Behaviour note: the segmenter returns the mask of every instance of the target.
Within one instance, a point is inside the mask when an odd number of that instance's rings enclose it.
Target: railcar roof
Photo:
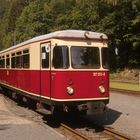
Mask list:
[[[18,48],[18,47],[26,45],[32,43],[43,40],[47,39],[56,38],[74,38],[72,39],[76,38],[74,39],[78,38],[83,39],[86,37],[90,39],[108,39],[108,38],[104,33],[100,33],[88,31],[80,30],[61,30],[63,31],[58,31],[43,35],[35,37],[31,39],[16,45],[2,51],[0,51],[0,53],[1,53],[14,49]]]

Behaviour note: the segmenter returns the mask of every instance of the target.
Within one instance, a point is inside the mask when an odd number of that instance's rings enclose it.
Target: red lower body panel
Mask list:
[[[28,92],[30,92],[36,94],[40,94],[40,72],[38,71],[21,70],[0,70],[0,82],[5,83],[3,84],[9,85],[16,88],[27,91]]]
[[[108,72],[100,71],[96,72],[90,71],[76,71],[78,72],[73,71],[69,71],[67,72],[53,72],[54,74],[52,82],[52,98],[63,99],[83,99],[90,100],[90,98],[94,100],[93,98],[99,98],[97,99],[109,97],[109,74]],[[69,85],[70,86],[74,89],[74,93],[73,95],[69,95],[66,90],[66,89]],[[99,86],[101,85],[104,86],[106,90],[104,94],[101,94],[99,90]]]
[[[11,86],[34,94],[38,96],[38,95],[42,95],[42,97],[45,97],[50,98],[53,100],[59,101],[66,100],[64,101],[73,100],[89,100],[104,99],[109,97],[109,73],[104,71],[64,71],[55,71],[51,72],[50,76],[50,71],[24,70],[0,70],[0,82]],[[68,94],[66,89],[69,85],[70,86],[74,89],[74,93],[75,94],[71,95]],[[100,85],[104,86],[106,90],[104,94],[100,94],[99,87]]]

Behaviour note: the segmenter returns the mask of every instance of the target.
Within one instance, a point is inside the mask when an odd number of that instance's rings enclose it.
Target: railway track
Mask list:
[[[73,137],[79,140],[97,140],[95,139],[100,140],[100,139],[111,140],[134,140],[134,139],[124,135],[125,134],[122,134],[113,130],[109,128],[104,128],[103,133],[107,134],[105,135],[101,134],[104,136],[99,136],[95,138],[95,137],[92,138],[91,136],[87,136],[84,134],[80,132],[79,131],[72,128],[65,124],[61,123],[60,125],[61,129],[62,129],[71,135],[73,135]],[[102,126],[100,127],[101,126],[97,126],[101,128],[99,129],[103,129]],[[67,135],[66,133],[65,135]]]
[[[62,134],[64,133],[65,136],[67,136],[69,135],[68,139],[79,140],[98,140],[102,139],[109,140],[134,140],[134,139],[127,136],[125,136],[125,135],[115,131],[114,130],[109,128],[105,128],[102,126],[100,126],[93,124],[92,123],[82,119],[81,121],[81,119],[77,121],[75,117],[73,117],[72,120],[75,118],[75,121],[72,121],[73,123],[77,123],[82,122],[82,125],[76,124],[76,127],[70,127],[74,124],[71,125],[71,121],[70,123],[67,121],[70,120],[70,117],[65,120],[64,121],[65,115],[60,121],[60,126],[56,128],[58,129],[62,129],[59,131],[65,131]],[[19,111],[21,118],[23,113],[23,117],[30,118],[31,118],[38,122],[39,121],[40,123],[44,122],[40,120],[40,117],[33,113],[27,113],[27,116],[26,113],[26,109],[24,115],[23,112]],[[17,114],[19,113],[16,111],[20,110],[16,107],[16,110],[12,109],[12,112],[16,112],[14,113]],[[101,130],[98,133],[97,135],[97,133],[95,129]],[[6,103],[9,99],[9,97],[7,101],[6,97],[5,99]],[[57,120],[52,120],[51,118],[51,121],[55,121]],[[11,105],[7,107],[10,108]],[[65,123],[66,121],[66,125]],[[81,131],[82,129],[82,133]],[[48,120],[47,121],[48,123]],[[85,125],[86,124],[88,125]]]
[[[134,139],[129,137],[125,135],[115,131],[109,128],[104,128],[104,133],[105,133],[114,137],[118,139],[119,140],[134,140]]]
[[[90,139],[77,131],[66,125],[62,123],[60,124],[61,130],[62,128],[65,132],[66,131],[71,135],[72,135],[73,138],[80,140],[88,140]]]

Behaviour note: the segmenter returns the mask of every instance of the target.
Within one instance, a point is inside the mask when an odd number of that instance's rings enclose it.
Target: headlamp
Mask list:
[[[100,85],[102,86],[99,86],[99,90],[101,94],[104,94],[105,93],[105,89],[104,86]]]
[[[70,86],[69,85],[66,89],[67,93],[70,95],[72,95],[74,93],[74,89]]]

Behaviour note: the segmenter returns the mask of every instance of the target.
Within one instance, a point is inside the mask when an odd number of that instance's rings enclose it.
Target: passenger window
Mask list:
[[[17,52],[16,55],[16,68],[22,68],[22,52],[20,51],[21,52]]]
[[[45,47],[46,46],[42,47],[42,68],[49,68],[49,51],[47,51]]]
[[[0,68],[2,68],[2,64],[1,55],[0,58]]]
[[[1,56],[0,59],[0,68],[5,68],[5,56]]]
[[[29,68],[30,66],[30,56],[28,48],[27,50],[23,50],[22,60],[23,62],[23,68]]]
[[[5,56],[2,56],[2,68],[5,68]]]
[[[8,55],[6,55],[6,68],[10,68],[10,56]]]
[[[16,64],[16,62],[15,59],[16,61],[15,57],[15,53],[12,53],[11,62],[11,68],[15,68]]]

